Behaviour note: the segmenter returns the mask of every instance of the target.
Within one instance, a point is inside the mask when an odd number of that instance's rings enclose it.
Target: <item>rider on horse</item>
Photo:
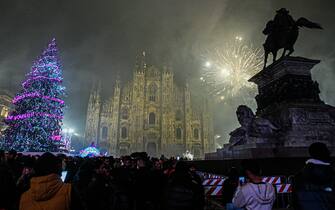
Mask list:
[[[264,69],[266,66],[267,59],[269,53],[272,53],[274,62],[276,60],[277,52],[278,50],[284,48],[283,52],[282,57],[286,55],[287,49],[289,52],[287,55],[291,55],[294,51],[294,45],[298,37],[299,31],[299,27],[303,27],[321,29],[323,28],[317,23],[312,22],[302,17],[295,21],[291,15],[290,15],[288,10],[284,8],[280,8],[282,9],[277,10],[274,20],[270,20],[266,25],[265,29],[263,30],[263,34],[267,35],[267,39],[263,45],[265,52]]]

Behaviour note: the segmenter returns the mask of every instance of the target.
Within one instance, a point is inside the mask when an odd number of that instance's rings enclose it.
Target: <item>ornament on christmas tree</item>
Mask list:
[[[22,84],[22,89],[12,101],[15,108],[7,117],[4,122],[9,126],[5,131],[4,139],[1,146],[5,149],[14,149],[21,152],[25,151],[34,152],[44,152],[48,151],[55,152],[59,151],[59,141],[61,134],[61,130],[63,115],[64,102],[61,98],[65,95],[65,89],[61,84],[63,80],[61,66],[58,55],[58,52],[55,39],[52,39],[48,46],[36,60],[33,64],[30,72],[26,75],[26,79]]]

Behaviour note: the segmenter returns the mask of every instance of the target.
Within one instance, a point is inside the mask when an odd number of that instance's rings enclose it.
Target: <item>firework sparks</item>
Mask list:
[[[215,98],[221,101],[237,95],[244,90],[251,91],[249,90],[255,89],[255,85],[247,81],[262,68],[263,58],[263,54],[261,49],[255,49],[250,45],[242,43],[243,38],[237,35],[234,40],[219,47],[216,47],[212,49],[208,49],[203,53],[204,67],[200,80],[209,88],[207,88],[210,94],[215,96]]]

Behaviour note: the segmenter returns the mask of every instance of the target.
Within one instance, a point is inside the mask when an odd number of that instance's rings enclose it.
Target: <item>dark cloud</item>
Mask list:
[[[200,62],[198,50],[216,42],[223,42],[236,34],[240,34],[255,45],[260,47],[264,39],[261,31],[266,21],[272,18],[277,8],[287,7],[295,18],[303,16],[320,23],[324,26],[325,30],[321,31],[302,29],[301,34],[296,46],[296,55],[322,59],[322,62],[313,73],[314,78],[319,81],[323,99],[328,103],[335,104],[334,89],[333,82],[335,78],[334,67],[334,40],[335,28],[333,21],[335,17],[334,9],[334,1],[302,0],[283,0],[279,1],[259,0],[255,1],[243,0],[123,0],[116,1],[111,0],[1,0],[0,5],[0,74],[1,88],[7,88],[15,92],[29,69],[31,64],[52,37],[56,37],[59,45],[64,71],[65,84],[68,90],[66,123],[82,132],[85,124],[86,105],[92,78],[96,77],[102,80],[106,91],[110,91],[112,83],[115,79],[118,71],[124,81],[129,79],[133,69],[136,55],[143,50],[148,52],[150,62],[159,65],[170,63],[174,69],[178,82],[182,84],[186,77],[193,79],[199,77]],[[242,100],[237,99],[232,102],[217,106],[216,130],[220,133],[227,132],[236,126],[235,108]]]

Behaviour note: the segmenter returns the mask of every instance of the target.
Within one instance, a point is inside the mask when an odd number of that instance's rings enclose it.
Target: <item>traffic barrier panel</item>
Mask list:
[[[282,184],[282,180],[281,177],[275,176],[277,177],[263,177],[262,181],[273,185]]]
[[[278,194],[281,193],[292,193],[292,188],[291,184],[278,184],[280,185],[275,185],[276,189],[276,191]]]
[[[201,172],[199,171],[197,172],[199,176],[203,177],[203,179],[220,179],[225,177],[225,176],[213,174],[208,173],[204,172]]]
[[[274,186],[277,193],[276,198],[276,200],[274,204],[274,208],[287,208],[291,202],[291,198],[292,188],[291,184],[287,184],[286,185],[287,181],[285,177],[275,176],[272,177],[263,177],[263,182],[266,182],[271,184]],[[205,196],[212,199],[213,198],[217,198],[222,197],[223,186],[222,186],[224,181],[226,177],[207,173],[200,172],[198,173],[204,180],[202,184],[203,184],[205,192]],[[240,184],[245,184],[246,180],[244,176],[239,178]]]
[[[205,179],[202,184],[204,186],[210,185],[211,186],[216,185],[214,186],[219,185],[223,185],[223,183],[225,179]]]
[[[221,186],[207,186],[203,187],[205,188],[205,195],[208,196],[221,196],[222,194],[223,187]]]

